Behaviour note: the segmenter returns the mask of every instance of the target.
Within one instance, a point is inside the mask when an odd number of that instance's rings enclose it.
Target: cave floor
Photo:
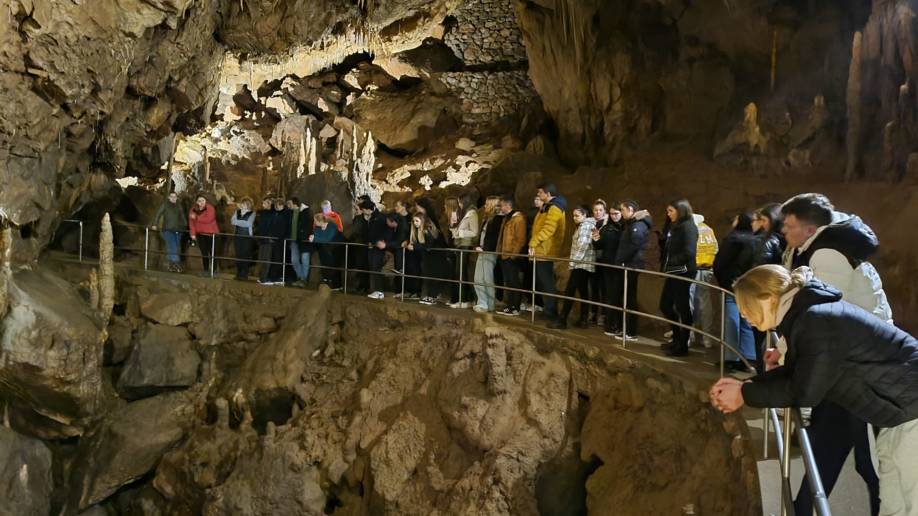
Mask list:
[[[639,360],[657,369],[698,385],[711,384],[719,378],[719,349],[692,346],[687,357],[667,357],[660,348],[665,330],[663,325],[654,321],[642,323],[639,338],[623,348],[620,342],[603,334],[600,328],[556,330],[545,329],[539,313],[533,324],[530,312],[522,312],[520,317],[502,317],[476,313],[471,310],[455,310],[442,305],[426,306],[417,304],[418,308],[448,312],[451,317],[494,317],[506,325],[537,326],[548,332],[554,332],[576,342],[591,344]],[[763,458],[763,415],[761,410],[746,408],[743,414],[747,424],[758,467],[763,511],[765,515],[780,515],[781,484],[780,467],[775,453],[773,429],[769,434],[769,456]],[[868,495],[865,487],[854,467],[853,453],[848,458],[829,500],[833,516],[858,516],[869,513]],[[174,274],[151,269],[144,272],[142,261],[131,260],[115,264],[116,268],[170,280],[182,275],[189,282],[199,282],[203,285],[215,279],[199,277],[196,273]],[[80,262],[73,256],[65,253],[51,252],[46,255],[46,264],[64,269],[75,266],[89,267],[96,264],[91,261]],[[791,484],[795,492],[802,481],[804,465],[797,446],[792,446]],[[229,273],[219,273],[215,280],[266,289],[296,289],[291,286],[259,286],[254,280],[239,282]],[[346,295],[362,302],[402,303],[392,296],[380,301],[370,301],[360,296],[338,292],[332,295],[341,296]],[[312,283],[308,288],[316,288]]]

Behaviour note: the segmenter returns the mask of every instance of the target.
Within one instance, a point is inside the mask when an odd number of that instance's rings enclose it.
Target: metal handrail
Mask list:
[[[711,339],[720,345],[720,377],[724,376],[725,349],[733,352],[751,372],[756,370],[751,363],[736,349],[725,341],[725,325],[724,308],[726,296],[734,294],[725,288],[691,278],[652,270],[631,268],[621,264],[612,264],[568,258],[450,248],[428,248],[427,252],[457,253],[462,261],[465,253],[477,255],[487,254],[533,261],[533,279],[531,289],[514,288],[470,281],[462,278],[464,267],[459,266],[459,279],[407,274],[405,270],[407,249],[402,246],[402,270],[393,275],[386,272],[348,267],[349,248],[354,247],[369,249],[373,245],[332,240],[329,242],[308,242],[316,246],[344,246],[344,267],[311,264],[310,269],[342,271],[343,291],[347,292],[348,272],[401,277],[401,300],[405,300],[405,279],[435,281],[458,285],[460,302],[463,285],[499,288],[506,292],[516,292],[532,295],[532,320],[535,318],[535,296],[539,295],[623,312],[623,332],[627,329],[626,318],[629,314],[669,324]],[[694,327],[656,315],[628,308],[627,280],[629,273],[649,275],[686,282],[721,293],[721,337]],[[536,290],[535,266],[539,261],[564,262],[621,270],[625,281],[621,306]],[[780,423],[775,407],[765,410],[765,440],[767,444],[768,422],[774,427],[778,454],[782,467],[782,515],[793,515],[793,505],[790,490],[790,433],[792,412],[797,425],[798,439],[803,455],[804,463],[814,500],[814,506],[819,516],[830,516],[831,514],[807,433],[798,408],[785,408],[785,424]],[[210,272],[213,277],[216,260],[241,261],[272,265],[282,265],[282,276],[289,263],[286,258],[287,243],[292,239],[219,232],[205,235],[275,241],[284,241],[282,262],[216,255],[216,238],[211,238]],[[113,225],[143,229],[145,233],[144,248],[114,247],[121,251],[144,252],[144,270],[149,267],[149,254],[166,255],[165,251],[151,250],[149,243],[150,226],[113,221]],[[65,218],[64,222],[79,224],[79,260],[83,263],[83,221]],[[179,256],[191,257],[191,254],[178,252]],[[626,347],[624,333],[621,346]],[[176,230],[186,235],[189,230]],[[398,250],[386,250],[394,253]]]

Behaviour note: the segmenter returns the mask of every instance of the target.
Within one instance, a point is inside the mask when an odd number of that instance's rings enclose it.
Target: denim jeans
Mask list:
[[[299,246],[299,242],[290,242],[289,245],[290,258],[292,266],[299,280],[306,283],[308,280],[310,265],[310,252],[301,252]]]
[[[162,236],[166,244],[166,260],[173,263],[179,263],[180,261],[178,254],[181,240],[181,233],[177,231],[166,230],[162,230]]]
[[[497,259],[497,255],[493,254],[479,254],[476,263],[474,277],[475,286],[474,287],[477,297],[477,305],[490,311],[494,311],[495,307],[494,271]]]
[[[726,296],[725,305],[725,341],[736,349],[748,360],[754,363],[756,359],[755,342],[754,334],[750,325],[746,320],[741,317],[734,297],[732,296]],[[735,354],[726,349],[725,360],[740,360]]]

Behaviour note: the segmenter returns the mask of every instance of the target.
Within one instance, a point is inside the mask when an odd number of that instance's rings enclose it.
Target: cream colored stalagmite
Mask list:
[[[89,283],[88,287],[90,298],[89,302],[92,309],[98,311],[100,307],[99,282],[99,277],[96,267],[90,270],[88,282]]]
[[[102,314],[104,320],[107,324],[111,316],[114,304],[115,288],[115,283],[113,265],[113,237],[109,214],[107,212],[102,219],[100,235],[99,250],[100,264],[99,287],[99,308]]]
[[[2,238],[0,238],[0,320],[4,317],[9,306],[8,295],[8,283],[11,276],[11,268],[10,263],[11,259],[12,229],[7,225],[2,228]]]
[[[858,164],[860,145],[861,119],[861,52],[862,36],[861,32],[855,32],[852,47],[852,59],[849,70],[846,98],[848,121],[848,128],[846,140],[847,156],[845,179],[849,181],[854,177]]]

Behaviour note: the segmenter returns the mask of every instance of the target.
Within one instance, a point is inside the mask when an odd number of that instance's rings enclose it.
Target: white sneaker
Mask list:
[[[519,311],[530,311],[530,306],[526,303],[521,303],[519,309]]]
[[[458,302],[454,302],[456,303],[449,303],[446,305],[450,308],[463,308],[462,305],[464,303]]]
[[[427,296],[420,299],[419,303],[421,304],[428,305],[433,305],[437,303],[436,299],[432,297]]]
[[[461,302],[459,307],[465,309],[471,308],[473,306],[471,302]]]
[[[664,339],[672,339],[673,335],[673,333],[671,330],[666,332],[663,335]]]
[[[489,311],[487,307],[485,307],[478,305],[476,305],[471,308],[477,313],[486,313]]]
[[[380,291],[375,291],[370,294],[366,297],[373,299],[378,299],[376,300],[384,299],[384,293]]]

